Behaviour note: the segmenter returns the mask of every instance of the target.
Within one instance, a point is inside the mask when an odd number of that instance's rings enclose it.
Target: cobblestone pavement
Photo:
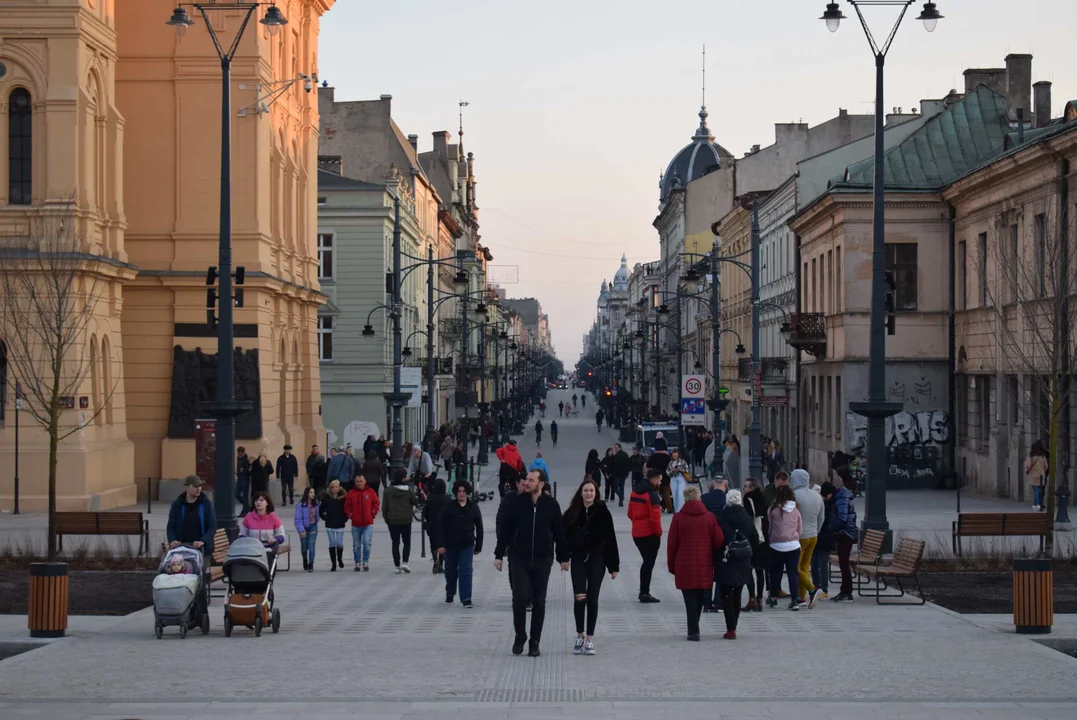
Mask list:
[[[171,628],[160,642],[154,638],[152,611],[143,611],[109,624],[78,626],[72,637],[0,662],[0,718],[311,718],[353,714],[376,720],[411,718],[573,718],[633,720],[795,717],[799,720],[859,718],[1077,718],[1077,660],[1013,634],[1005,624],[971,621],[936,607],[880,607],[863,600],[842,606],[824,601],[813,611],[772,610],[743,615],[736,641],[722,640],[722,615],[704,615],[703,643],[685,643],[683,608],[661,556],[652,590],[664,602],[645,606],[636,601],[639,561],[622,508],[613,507],[622,553],[622,575],[603,584],[595,657],[572,656],[573,625],[569,574],[553,570],[541,658],[513,657],[508,580],[492,567],[494,502],[482,504],[489,540],[476,562],[474,610],[445,604],[443,577],[431,575],[429,559],[419,558],[419,527],[413,531],[412,574],[394,575],[386,526],[376,525],[370,573],[329,572],[323,532],[315,573],[281,572],[275,590],[283,617],[282,634],[259,637],[240,627],[230,639],[223,636],[219,600],[213,606],[211,635],[192,634],[182,641]],[[578,419],[562,419],[559,447],[542,446],[566,506],[589,448],[613,445],[613,430],[597,431],[589,413]],[[533,435],[520,441],[526,462],[534,456]],[[1063,629],[1077,636],[1074,622]],[[557,392],[550,395],[556,415]]]

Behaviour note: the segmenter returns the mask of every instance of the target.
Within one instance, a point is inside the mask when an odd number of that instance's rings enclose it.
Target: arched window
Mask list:
[[[9,97],[9,132],[8,145],[9,167],[9,205],[31,205],[32,198],[32,113],[30,92],[23,88],[16,88]]]

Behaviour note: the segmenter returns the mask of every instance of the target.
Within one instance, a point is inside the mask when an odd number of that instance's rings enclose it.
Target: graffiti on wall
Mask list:
[[[905,448],[944,444],[950,441],[950,429],[948,412],[937,409],[913,412],[902,411],[885,421],[886,448]],[[861,456],[866,446],[867,419],[850,411],[846,416],[846,435],[848,452]]]
[[[907,383],[899,382],[892,383],[888,389],[888,401],[893,402],[899,402],[906,406],[919,407],[930,407],[936,403],[931,381],[922,376],[919,381],[913,383],[911,387]]]

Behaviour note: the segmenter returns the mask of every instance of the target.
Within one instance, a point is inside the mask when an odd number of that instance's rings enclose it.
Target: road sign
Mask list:
[[[705,402],[703,398],[683,398],[681,401],[681,424],[686,426],[689,425],[705,425]]]
[[[682,398],[690,398],[703,397],[704,391],[704,377],[701,375],[686,375],[682,377]]]

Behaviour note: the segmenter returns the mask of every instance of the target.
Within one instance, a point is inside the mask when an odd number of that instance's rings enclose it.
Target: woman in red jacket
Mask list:
[[[688,630],[687,641],[700,641],[699,623],[707,592],[713,585],[714,554],[723,546],[723,534],[713,514],[708,511],[700,500],[701,494],[698,486],[688,486],[684,491],[685,502],[681,510],[674,515],[669,532],[667,551],[667,562],[670,573],[674,574],[676,587],[682,591],[686,609]]]
[[[650,594],[650,583],[658,552],[660,548],[662,531],[661,516],[661,501],[657,490],[663,478],[662,471],[652,467],[648,472],[648,478],[636,485],[631,493],[627,516],[632,522],[632,537],[641,555],[639,602],[644,603],[656,603],[660,601]]]

